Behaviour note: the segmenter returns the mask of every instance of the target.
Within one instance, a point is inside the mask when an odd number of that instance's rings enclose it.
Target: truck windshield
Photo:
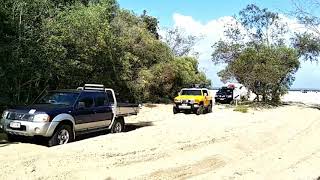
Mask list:
[[[233,91],[233,89],[229,88],[223,88],[219,90],[218,93],[227,94],[228,95],[232,95]]]
[[[201,90],[182,90],[181,93],[181,95],[190,95],[201,96],[202,95]]]
[[[74,104],[76,100],[79,95],[79,93],[67,92],[48,92],[47,94],[38,100],[37,99],[36,104],[56,104],[67,105],[69,106]]]

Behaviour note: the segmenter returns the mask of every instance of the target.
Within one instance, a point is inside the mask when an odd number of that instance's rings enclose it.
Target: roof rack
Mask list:
[[[100,84],[86,84],[82,87],[78,87],[77,90],[93,90],[104,91],[105,89],[104,85]]]

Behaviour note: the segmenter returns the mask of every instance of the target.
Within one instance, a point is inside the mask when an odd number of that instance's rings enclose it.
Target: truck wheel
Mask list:
[[[204,108],[202,104],[198,109],[197,108],[196,114],[199,115],[204,113]]]
[[[173,107],[173,114],[176,114],[180,112],[178,108],[177,107]]]
[[[125,124],[123,118],[117,118],[119,119],[115,119],[114,123],[111,128],[111,133],[120,133],[124,131],[125,129]]]
[[[48,146],[50,147],[52,146],[66,144],[73,141],[74,139],[74,134],[70,125],[69,125],[61,124],[63,125],[59,125],[57,129],[55,131],[52,137],[51,136],[48,142]]]
[[[211,113],[212,111],[212,104],[209,104],[208,108],[207,106],[207,113]]]

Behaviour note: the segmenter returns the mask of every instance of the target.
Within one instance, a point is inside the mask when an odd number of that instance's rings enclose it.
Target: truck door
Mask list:
[[[113,118],[112,108],[110,104],[106,93],[104,92],[97,92],[92,96],[94,96],[95,106],[93,111],[94,111],[93,117],[93,121],[96,122],[96,127],[104,126],[108,126],[110,125]]]
[[[75,109],[74,115],[75,119],[75,124],[76,124],[75,128],[77,131],[80,130],[84,130],[89,128],[93,125],[91,124],[92,120],[92,116],[94,112],[93,109],[94,101],[92,96],[86,92],[82,92],[79,98],[79,99],[76,104]]]

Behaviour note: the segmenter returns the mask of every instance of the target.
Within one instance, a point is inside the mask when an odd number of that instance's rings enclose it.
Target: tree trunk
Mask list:
[[[262,95],[262,102],[265,102],[266,104],[267,100],[266,94],[265,91]]]
[[[279,102],[280,104],[280,98],[279,89],[278,88],[274,90],[272,94],[272,100],[271,98],[272,103],[278,104]]]

